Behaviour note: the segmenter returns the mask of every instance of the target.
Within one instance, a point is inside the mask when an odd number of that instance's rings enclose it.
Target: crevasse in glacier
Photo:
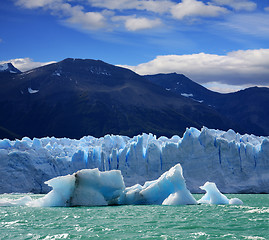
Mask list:
[[[152,134],[143,134],[131,138],[126,136],[109,135],[99,138],[95,138],[91,136],[85,136],[79,140],[49,137],[38,139],[25,137],[20,140],[12,141],[5,139],[0,141],[0,193],[19,192],[47,193],[50,189],[44,182],[54,177],[71,174],[79,170],[97,168],[102,171],[111,170],[121,170],[126,186],[131,186],[156,179],[162,174],[178,163],[182,166],[188,189],[192,192],[202,192],[199,187],[208,181],[216,183],[221,192],[238,193],[254,193],[269,192],[269,178],[268,174],[269,164],[269,137],[259,137],[252,135],[240,135],[232,130],[224,131],[210,129],[203,127],[201,131],[194,128],[187,129],[182,138],[176,135],[171,138],[163,137],[158,138]]]

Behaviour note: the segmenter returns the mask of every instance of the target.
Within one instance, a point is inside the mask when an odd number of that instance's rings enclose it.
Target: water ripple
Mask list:
[[[207,205],[185,206],[126,206],[92,207],[60,208],[4,207],[0,208],[0,239],[12,239],[16,240],[27,239],[130,239],[158,239],[162,240],[187,239],[265,239],[269,236],[268,227],[268,195],[241,195],[237,196],[249,205],[239,206],[223,206]]]

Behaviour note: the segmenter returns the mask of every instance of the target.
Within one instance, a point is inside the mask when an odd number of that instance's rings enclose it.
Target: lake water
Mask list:
[[[112,239],[269,239],[269,194],[235,195],[226,194],[227,198],[238,197],[245,203],[241,206],[229,205],[200,205],[178,206],[119,206],[97,207],[50,208],[14,207],[0,207],[0,239]],[[6,195],[0,195],[0,198],[18,198],[23,195]],[[194,195],[199,200],[203,195]],[[40,197],[40,195],[36,195],[33,197]]]

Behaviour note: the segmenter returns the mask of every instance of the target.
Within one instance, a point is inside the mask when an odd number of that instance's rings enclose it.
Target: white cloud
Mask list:
[[[269,12],[269,6],[267,7],[265,7],[264,10],[268,12]]]
[[[39,67],[53,63],[55,63],[55,61],[47,62],[34,62],[32,59],[28,58],[18,58],[16,59],[12,59],[5,61],[1,61],[0,64],[7,63],[11,63],[18,69],[23,72]]]
[[[193,80],[201,84],[212,82],[216,82],[231,85],[269,85],[269,49],[259,49],[257,50],[242,50],[230,52],[226,55],[218,55],[201,53],[188,55],[172,55],[158,56],[153,60],[149,62],[140,64],[136,66],[123,66],[131,69],[139,74],[146,75],[146,74],[169,73],[173,72],[182,73],[189,77]]]
[[[82,5],[77,5],[73,6],[69,4],[67,0],[17,0],[16,4],[22,7],[31,9],[34,8],[44,8],[45,10],[49,10],[52,14],[64,19],[65,22],[74,26],[80,28],[88,30],[103,28],[105,25],[105,16],[103,16],[102,12],[87,12]]]
[[[219,28],[227,27],[230,29],[234,30],[237,32],[250,35],[262,37],[268,39],[269,39],[269,15],[266,13],[255,13],[251,14],[238,14],[229,16],[226,21],[224,21],[220,23],[218,23]]]
[[[104,22],[106,22],[105,18],[101,13],[95,12],[86,12],[78,11],[74,13],[73,13],[71,17],[67,19],[66,18],[66,22],[73,24],[77,24],[81,26],[84,29],[90,30],[94,29],[98,29],[103,27],[107,24]]]
[[[244,10],[252,11],[256,9],[256,4],[251,0],[210,0],[206,1],[198,0],[183,0],[179,1],[171,0],[78,0],[14,0],[16,4],[22,7],[30,9],[40,8],[59,18],[64,25],[83,31],[89,31],[101,29],[107,31],[112,31],[116,29],[121,29],[124,25],[126,30],[133,31],[155,28],[166,23],[168,28],[168,24],[176,22],[170,18],[181,20],[184,19],[195,19],[201,17],[216,17],[228,13],[233,13],[228,9],[232,8],[239,11]],[[239,14],[230,14],[228,19],[227,17],[224,24],[240,31],[248,31],[249,27],[256,26],[260,33],[265,32],[267,35],[267,30],[263,31],[267,21],[259,20],[259,24],[256,24],[256,20],[250,14],[245,14],[246,18],[242,17],[242,23],[240,17],[236,18]],[[252,17],[249,21],[248,17]],[[228,20],[233,18],[233,20]]]
[[[17,0],[16,3],[17,5],[27,8],[31,9],[33,8],[44,7],[54,2],[57,2],[57,0],[56,1],[54,0]]]
[[[146,29],[150,29],[155,27],[161,25],[161,23],[160,19],[155,19],[153,20],[145,18],[128,18],[125,23],[125,26],[127,30],[132,31],[142,30]]]
[[[235,85],[225,84],[217,82],[208,82],[210,83],[201,84],[206,88],[216,92],[222,93],[226,93],[235,92],[252,86],[254,86],[249,84],[247,85]]]
[[[204,4],[203,2],[195,0],[182,0],[182,2],[178,4],[171,8],[171,12],[173,17],[180,20],[187,17],[214,17],[218,16],[222,14],[228,13],[228,11],[226,8],[210,4],[211,3]]]
[[[130,10],[128,9],[144,10],[153,12],[158,13],[163,13],[168,12],[171,7],[175,5],[175,3],[169,0],[88,0],[88,1],[92,6],[97,7],[105,8],[113,10]]]
[[[234,9],[240,11],[238,10],[252,11],[256,9],[257,5],[253,1],[245,0],[213,0],[213,1],[215,4],[228,6]]]

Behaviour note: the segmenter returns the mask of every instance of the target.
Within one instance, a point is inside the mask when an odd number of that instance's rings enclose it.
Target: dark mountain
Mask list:
[[[161,87],[148,81],[130,70],[108,64],[101,61],[76,59],[66,59],[60,62],[41,67],[24,73],[4,75],[0,75],[0,138],[9,137],[20,137],[24,136],[35,137],[49,136],[79,138],[85,135],[92,135],[98,137],[108,134],[121,134],[131,136],[144,132],[151,132],[159,136],[164,135],[169,136],[183,133],[186,127],[200,127],[205,126],[212,128],[226,129],[234,127],[233,123],[219,114],[216,110],[193,100],[165,90]]]
[[[206,103],[206,104],[211,105],[218,101],[222,94],[208,90],[208,89],[198,84],[182,74],[172,73],[168,74],[164,74],[148,75],[144,76],[147,80],[153,83],[162,87],[168,91],[179,94],[179,95],[187,97],[194,100],[195,101]]]
[[[220,99],[219,104],[215,108],[218,112],[222,114],[235,123],[239,123],[242,130],[239,132],[245,133],[254,134],[258,136],[268,136],[269,134],[269,97],[269,88],[253,87],[233,93],[226,94]]]
[[[187,96],[194,101],[199,101],[203,104],[215,109],[220,114],[234,123],[235,130],[243,134],[246,133],[258,135],[269,135],[269,110],[268,106],[269,102],[269,88],[261,88],[255,87],[228,94],[222,94],[215,92],[209,90],[194,82],[182,74],[172,73],[174,74],[160,74],[143,76],[149,81],[179,95]]]

